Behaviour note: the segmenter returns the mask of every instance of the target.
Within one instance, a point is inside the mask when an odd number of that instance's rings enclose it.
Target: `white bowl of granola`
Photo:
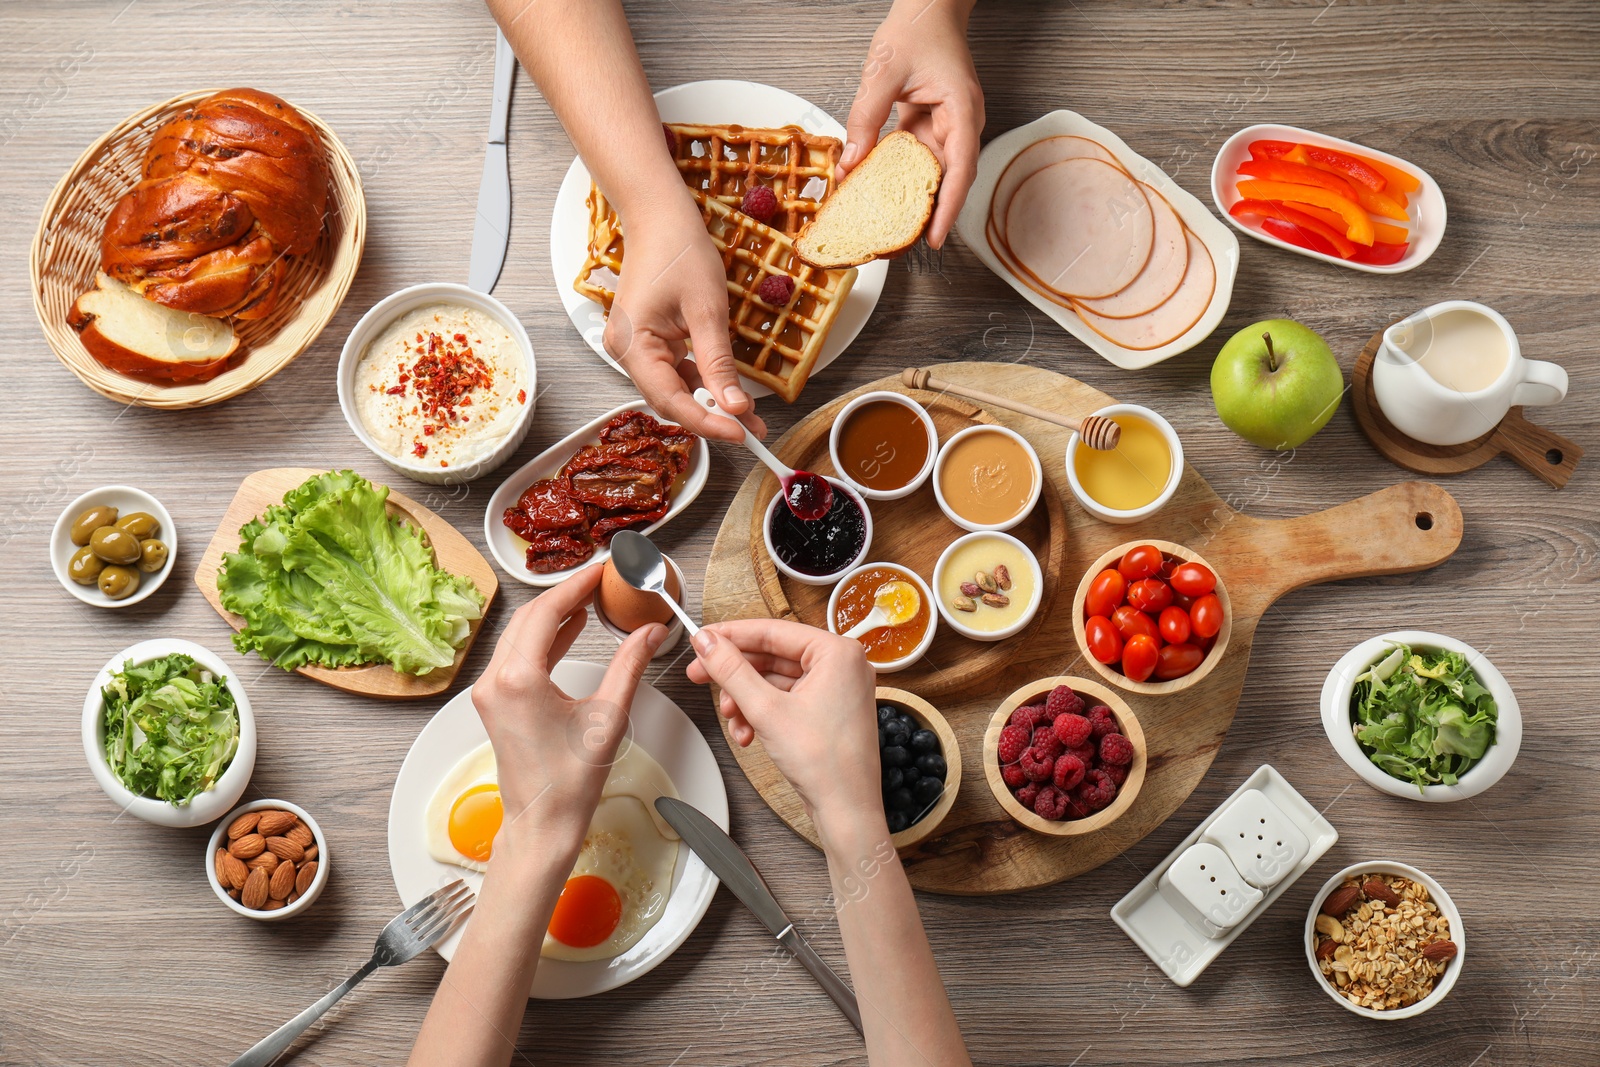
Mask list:
[[[1330,878],[1313,898],[1304,933],[1307,958],[1317,982],[1342,1007],[1367,1018],[1386,1020],[1409,1018],[1427,1011],[1447,996],[1464,966],[1466,945],[1460,913],[1444,889],[1427,874],[1406,864],[1390,861],[1367,861],[1347,867]]]

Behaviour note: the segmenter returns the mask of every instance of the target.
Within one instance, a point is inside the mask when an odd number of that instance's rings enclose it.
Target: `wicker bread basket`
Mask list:
[[[278,372],[313,343],[341,305],[359,265],[365,240],[365,202],[355,163],[335,134],[315,114],[297,109],[322,137],[331,184],[326,225],[312,253],[290,259],[279,304],[267,318],[233,323],[244,353],[227,370],[207,382],[156,384],[109,369],[88,353],[66,320],[76,298],[94,285],[103,226],[117,200],[140,179],[143,158],[158,129],[189,106],[215,93],[216,89],[186,93],[132,115],[90,145],[54,189],[45,206],[29,257],[34,303],[45,337],[58,358],[91,389],[117,402],[178,411],[217,403],[249,390]]]

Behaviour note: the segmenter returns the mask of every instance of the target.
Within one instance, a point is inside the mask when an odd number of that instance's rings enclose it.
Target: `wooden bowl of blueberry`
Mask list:
[[[954,732],[944,717],[928,702],[904,690],[878,686],[876,693],[883,799],[893,845],[899,850],[913,847],[934,833],[953,805],[961,779],[961,757]]]

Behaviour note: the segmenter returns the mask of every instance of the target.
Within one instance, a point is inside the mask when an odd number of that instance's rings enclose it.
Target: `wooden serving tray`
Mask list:
[[[1460,543],[1463,519],[1454,498],[1435,485],[1405,482],[1328,510],[1288,520],[1261,520],[1230,509],[1192,468],[1187,469],[1174,499],[1153,518],[1126,527],[1099,523],[1072,502],[1062,459],[1070,431],[998,409],[988,416],[1028,437],[1042,459],[1047,483],[1043,499],[1061,507],[1067,531],[1065,561],[1046,572],[1047,596],[1069,605],[1082,573],[1101,553],[1125,541],[1143,537],[1172,540],[1202,554],[1216,566],[1232,597],[1232,638],[1220,663],[1195,686],[1171,695],[1124,694],[1147,736],[1148,768],[1145,784],[1127,813],[1100,832],[1069,838],[1043,837],[1011,821],[990,792],[983,770],[983,738],[993,712],[1006,695],[1028,680],[1083,671],[1069,611],[1041,612],[1042,625],[1002,644],[1010,661],[985,683],[935,702],[958,736],[964,762],[958,797],[938,832],[902,855],[912,882],[918,889],[964,895],[1006,893],[1051,884],[1099,867],[1161,825],[1187,798],[1204,775],[1229,726],[1242,691],[1256,624],[1273,602],[1291,590],[1319,582],[1427,569],[1449,557]],[[707,622],[772,615],[751,562],[752,514],[772,489],[764,469],[748,476],[724,518],[707,568],[702,611]],[[941,376],[1063,412],[1086,413],[1115,401],[1072,378],[1034,367],[969,362],[941,365]],[[795,792],[756,742],[748,748],[730,747],[755,788],[785,822],[816,845],[816,835]],[[895,376],[870,384],[825,405],[779,441],[775,451],[788,460],[856,394],[879,389],[904,392],[928,404],[935,394],[907,390]],[[917,506],[913,498],[874,507],[874,524],[893,522],[893,505]],[[904,672],[883,677],[886,682],[917,692]],[[972,641],[967,654],[982,655],[986,647]]]
[[[922,662],[882,678],[929,701],[976,689],[983,689],[1002,672],[1050,615],[1058,586],[1047,579],[1039,610],[1026,628],[1012,639],[989,643],[972,641],[942,624],[935,606],[929,605],[940,628]],[[929,483],[907,498],[890,501],[866,501],[873,517],[873,540],[865,562],[893,561],[916,572],[931,588],[935,563],[946,546],[966,532],[942,514]],[[762,467],[747,538],[762,600],[770,617],[795,619],[827,630],[827,606],[833,587],[808,585],[781,575],[764,548],[763,525],[767,503],[781,490],[776,477]],[[1046,576],[1059,573],[1066,557],[1067,524],[1061,496],[1046,491],[1028,518],[1009,532],[1033,550]],[[814,415],[796,426],[783,440],[786,461],[797,468],[837,476],[827,449],[833,418]],[[961,397],[916,392],[933,419],[941,443],[959,430],[996,421]]]
[[[391,488],[386,503],[390,513],[424,532],[433,549],[437,566],[470,579],[485,598],[484,615],[474,622],[452,665],[418,676],[402,674],[386,664],[344,668],[298,667],[294,672],[348,693],[394,700],[407,700],[433,696],[450,688],[477,637],[498,590],[498,582],[488,561],[451,525],[429,509]],[[201,559],[194,579],[202,594],[235,631],[243,629],[244,619],[223,609],[216,579],[225,554],[239,550],[239,529],[274,504],[281,504],[285,494],[323,471],[310,468],[274,468],[256,472],[244,479]]]

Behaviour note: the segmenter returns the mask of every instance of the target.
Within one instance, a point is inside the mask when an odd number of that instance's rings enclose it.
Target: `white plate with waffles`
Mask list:
[[[845,128],[823,109],[785,90],[753,82],[730,80],[690,82],[654,94],[661,119],[668,123],[735,124],[751,128],[775,128],[794,124],[813,134],[845,140]],[[581,159],[574,159],[557,193],[551,224],[551,262],[557,288],[568,317],[592,350],[615,369],[623,370],[602,345],[605,315],[601,304],[575,290],[573,283],[586,261],[590,213],[587,201],[592,179]],[[888,261],[880,260],[860,266],[810,373],[814,378],[850,345],[866,323],[878,301],[888,270]],[[744,385],[753,397],[773,396],[773,389],[747,378]]]

